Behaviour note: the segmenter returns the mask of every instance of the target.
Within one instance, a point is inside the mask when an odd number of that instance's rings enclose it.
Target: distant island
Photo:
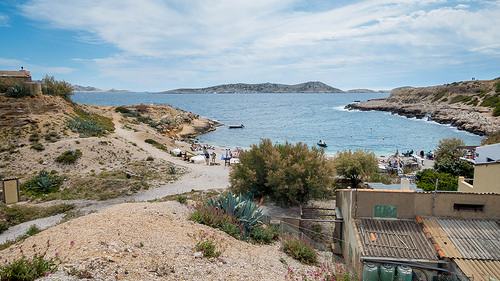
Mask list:
[[[232,84],[227,84],[203,88],[190,88],[169,90],[159,93],[345,93],[343,90],[329,86],[321,82],[315,81],[317,82],[309,82],[293,85],[271,83],[249,84],[242,83]]]
[[[75,92],[109,92],[113,93],[118,92],[131,92],[127,90],[118,90],[113,88],[108,90],[103,90],[90,86],[72,85],[71,86]]]

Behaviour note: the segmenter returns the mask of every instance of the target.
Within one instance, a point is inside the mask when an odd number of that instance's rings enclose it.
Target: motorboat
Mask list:
[[[319,141],[318,141],[317,145],[321,147],[327,147],[327,146],[326,142],[325,142],[321,140]]]
[[[242,124],[234,124],[232,125],[228,125],[229,129],[240,128],[244,128],[244,125]]]

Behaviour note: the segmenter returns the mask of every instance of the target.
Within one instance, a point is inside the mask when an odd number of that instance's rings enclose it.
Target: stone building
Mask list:
[[[42,94],[41,83],[32,81],[30,71],[24,70],[14,71],[10,71],[0,70],[0,93],[8,91],[6,90],[16,84],[20,84],[23,85],[29,89],[32,94],[37,95]]]

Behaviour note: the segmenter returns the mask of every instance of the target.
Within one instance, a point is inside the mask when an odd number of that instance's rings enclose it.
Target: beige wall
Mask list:
[[[488,193],[489,192],[500,193],[500,163],[494,162],[495,163],[476,164],[474,169],[474,173],[473,190],[471,191],[463,191],[468,192]]]

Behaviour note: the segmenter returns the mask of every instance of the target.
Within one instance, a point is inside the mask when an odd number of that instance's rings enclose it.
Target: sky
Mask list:
[[[19,70],[21,66],[30,71],[34,80],[42,79],[46,75],[74,84],[105,89],[124,89],[134,91],[161,91],[180,88],[198,88],[230,83],[265,83],[296,84],[311,81],[319,81],[343,90],[366,88],[377,90],[387,90],[404,86],[430,86],[474,79],[492,79],[500,77],[500,0],[454,1],[440,0],[180,0],[0,0],[0,70]]]

